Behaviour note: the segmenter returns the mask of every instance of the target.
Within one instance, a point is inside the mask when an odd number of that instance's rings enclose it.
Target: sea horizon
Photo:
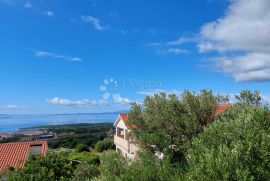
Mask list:
[[[41,126],[56,125],[72,124],[89,123],[113,123],[119,113],[120,112],[105,112],[103,113],[84,113],[62,114],[30,114],[26,115],[10,114],[0,114],[0,133],[7,132],[19,132],[18,128],[19,129],[24,128],[28,128]]]

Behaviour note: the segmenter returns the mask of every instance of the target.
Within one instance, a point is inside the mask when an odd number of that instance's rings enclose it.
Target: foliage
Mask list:
[[[23,135],[19,135],[21,134],[17,135],[16,135],[10,138],[5,138],[1,140],[0,139],[0,143],[6,143],[19,141],[22,137],[23,139]]]
[[[187,155],[189,168],[186,176],[186,180],[268,180],[270,177],[270,120],[270,111],[266,108],[257,108],[250,106],[236,106],[230,109],[223,114],[213,123],[207,127],[203,133],[193,140],[192,145]]]
[[[100,157],[101,165],[101,170],[103,175],[106,176],[114,177],[115,176],[119,176],[124,173],[126,169],[128,164],[124,157],[118,153],[112,150],[110,150],[102,153]]]
[[[49,147],[53,149],[56,149],[60,147],[68,148],[73,149],[79,144],[84,144],[88,146],[89,147],[94,147],[94,146],[99,140],[104,138],[105,136],[106,138],[106,133],[102,133],[94,135],[89,133],[87,134],[71,135],[67,136],[64,138],[60,138],[56,140],[49,140]]]
[[[219,103],[220,104],[229,103],[229,96],[227,95],[223,95],[219,93],[215,96],[215,98],[218,104]]]
[[[49,140],[49,147],[53,149],[56,149],[60,147],[68,148],[73,149],[79,144],[84,144],[88,146],[89,147],[94,147],[97,142],[107,137],[107,131],[112,127],[112,123],[103,123],[89,124],[83,123],[85,124],[77,124],[59,125],[45,126],[41,127],[37,127],[37,129],[46,129],[50,131],[54,132],[58,134],[58,137],[56,140]]]
[[[9,180],[67,180],[118,181],[122,180],[129,181],[137,180],[146,181],[155,181],[200,180],[204,181],[221,180],[269,180],[270,176],[270,113],[269,108],[260,106],[260,95],[249,91],[242,91],[238,99],[239,103],[226,110],[217,117],[214,118],[214,105],[226,99],[214,97],[211,91],[202,90],[199,94],[185,91],[179,99],[176,95],[168,95],[162,94],[146,97],[143,107],[134,103],[129,114],[128,123],[135,138],[141,149],[136,160],[130,163],[121,155],[112,150],[106,151],[111,145],[111,140],[105,139],[96,144],[95,150],[105,151],[100,155],[100,162],[99,164],[98,156],[90,152],[72,153],[68,155],[63,155],[49,154],[47,158],[41,157],[31,157],[24,168],[10,171]],[[164,159],[160,160],[155,156],[155,151],[160,151],[165,154]],[[76,164],[70,164],[72,159]]]
[[[105,138],[104,140],[97,142],[97,144],[95,146],[95,150],[99,152],[107,151],[107,150],[111,149],[115,149],[115,145],[114,144],[113,139],[109,138]]]
[[[81,143],[77,145],[76,146],[76,151],[80,153],[81,152],[85,152],[89,151],[89,148],[87,147],[88,146],[82,143]]]
[[[112,125],[109,123],[95,123],[91,124],[85,123],[82,123],[78,124],[74,124],[56,125],[42,126],[38,127],[34,127],[34,128],[39,129],[45,129],[49,131],[55,132],[59,134],[60,133],[70,133],[72,132],[76,134],[93,133],[97,133],[101,131],[107,132],[111,127]]]
[[[86,164],[82,163],[78,165],[76,171],[74,172],[74,176],[72,180],[73,181],[85,181],[89,180],[90,181],[91,179],[96,177],[100,175],[100,172],[97,166],[98,165]]]
[[[26,163],[23,169],[16,169],[15,171],[11,171],[8,175],[8,180],[11,181],[18,181],[35,180],[39,181],[40,180],[45,181],[66,180],[72,177],[73,175],[73,168],[66,156],[62,154],[48,154],[46,157],[42,156],[31,156]]]
[[[216,100],[211,91],[203,90],[198,94],[186,90],[182,95],[180,99],[175,95],[169,95],[167,96],[163,93],[157,95],[145,97],[144,107],[137,104],[133,104],[130,113],[129,112],[128,124],[132,125],[132,133],[139,145],[142,149],[154,152],[158,151],[162,152],[174,163],[184,162],[185,158],[184,154],[186,149],[185,145],[195,136],[202,131],[204,126],[213,119],[214,111],[214,107],[216,103]]]
[[[143,181],[167,181],[174,180],[173,176],[175,175],[175,170],[169,162],[163,161],[160,160],[151,153],[147,152],[142,152],[140,153],[139,154],[139,159],[132,163],[127,169],[123,175],[120,176],[121,180],[130,181],[138,180]]]
[[[257,91],[251,92],[253,91],[247,90],[242,90],[239,95],[236,95],[235,97],[240,104],[251,105],[259,106],[261,103],[262,98],[261,97],[259,92]]]
[[[93,153],[89,152],[82,152],[80,153],[72,153],[68,155],[68,159],[70,160],[77,161],[90,164],[94,164],[98,165],[100,163],[99,156]]]

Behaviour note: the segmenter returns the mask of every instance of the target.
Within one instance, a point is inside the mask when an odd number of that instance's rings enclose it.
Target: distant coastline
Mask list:
[[[64,114],[56,114],[22,115],[0,114],[0,133],[6,133],[21,132],[27,129],[37,127],[47,126],[62,125],[66,125],[70,124],[72,125],[76,124],[97,123],[112,123],[120,112],[106,112],[102,113],[86,113]],[[126,111],[120,111],[123,112],[128,112]]]

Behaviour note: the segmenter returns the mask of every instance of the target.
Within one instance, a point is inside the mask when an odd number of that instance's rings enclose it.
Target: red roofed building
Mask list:
[[[231,107],[231,104],[219,104],[215,106],[215,116],[219,115],[221,113],[226,109]]]
[[[116,146],[116,151],[121,154],[126,158],[133,160],[137,151],[138,151],[138,148],[135,143],[133,139],[130,134],[130,126],[127,124],[128,114],[119,114],[114,124],[114,125],[116,129],[114,137],[114,143]]]
[[[47,153],[48,148],[47,143],[47,141],[35,141],[31,142],[24,142],[8,143],[0,144],[0,172],[4,171],[10,167],[17,168],[22,168],[24,165],[29,156],[32,155],[41,154],[45,156]]]
[[[130,129],[129,129],[131,126],[127,124],[128,114],[126,113],[124,114],[119,114],[114,124],[114,125],[116,129],[114,137],[114,143],[116,146],[116,151],[123,155],[126,158],[128,158],[132,160],[134,159],[139,148],[136,146],[135,142],[129,133],[130,133]],[[229,104],[219,104],[215,106],[215,111],[214,115],[216,116],[222,113],[223,111],[232,106]]]

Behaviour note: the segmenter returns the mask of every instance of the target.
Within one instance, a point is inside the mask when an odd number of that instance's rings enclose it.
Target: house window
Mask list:
[[[123,138],[124,138],[124,129],[117,127],[117,136]]]

